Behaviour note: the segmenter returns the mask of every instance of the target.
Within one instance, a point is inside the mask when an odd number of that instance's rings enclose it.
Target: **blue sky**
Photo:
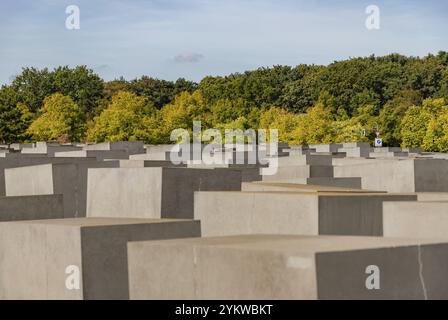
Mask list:
[[[182,77],[197,81],[207,75],[221,75],[253,69],[261,66],[284,65],[296,65],[302,63],[327,64],[337,60],[358,56],[381,55],[396,52],[408,55],[420,56],[448,49],[448,0],[435,1],[395,0],[386,1],[362,0],[323,1],[281,0],[0,0],[0,84],[8,83],[24,66],[47,67],[51,68],[61,65],[87,65],[108,81],[120,76],[130,79],[144,75],[170,80]],[[381,10],[381,30],[366,30],[366,6],[376,4]],[[81,12],[81,30],[66,30],[65,23],[67,16],[65,10],[68,5],[77,5]]]

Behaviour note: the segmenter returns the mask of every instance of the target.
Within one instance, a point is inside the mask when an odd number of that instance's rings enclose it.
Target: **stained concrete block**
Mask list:
[[[401,147],[376,147],[374,148],[373,148],[372,152],[379,153],[401,152],[403,151]]]
[[[74,151],[81,150],[81,148],[79,147],[68,145],[70,146],[60,145],[40,145],[36,144],[36,147],[32,148],[25,148],[21,149],[21,153],[24,154],[37,154],[46,155],[50,157],[54,156],[56,152],[61,152]]]
[[[418,197],[414,194],[357,193],[339,192],[278,192],[270,191],[268,192],[196,192],[194,202],[194,218],[201,221],[202,231],[203,236],[222,236],[244,234],[286,234],[309,235],[356,235],[379,236],[383,235],[382,210],[382,204],[386,201],[415,201]]]
[[[417,192],[417,197],[418,201],[448,201],[448,192],[419,192],[418,194]]]
[[[5,177],[4,170],[8,168],[15,168],[25,166],[55,163],[53,164],[61,164],[85,162],[91,162],[95,159],[85,158],[57,158],[47,157],[46,155],[34,154],[30,154],[10,153],[5,157],[0,157],[0,196],[6,196],[5,185]]]
[[[355,165],[347,166],[334,166],[334,177],[362,177],[362,189],[381,190],[392,192],[448,192],[448,161],[440,159],[407,159],[403,160],[370,161],[364,164],[360,163]]]
[[[120,167],[123,168],[133,168],[154,167],[187,167],[187,165],[185,164],[175,164],[170,161],[162,160],[120,160]]]
[[[319,185],[326,186],[342,187],[356,189],[361,189],[361,178],[343,178],[321,177],[316,177],[312,178],[297,178],[283,179],[275,180],[265,179],[264,181],[284,183],[303,184]],[[257,181],[256,179],[251,181]],[[246,179],[242,181],[247,181]]]
[[[339,148],[338,151],[346,154],[346,157],[369,157],[371,148],[365,148],[358,147],[354,148]]]
[[[130,298],[137,299],[287,299],[448,299],[448,278],[444,276],[448,265],[448,243],[440,240],[375,238],[368,237],[306,236],[279,236],[256,235],[252,236],[242,236],[128,243],[129,278]],[[370,290],[366,289],[366,267],[376,265],[380,270],[380,290]]]
[[[5,197],[0,197],[0,221],[32,220],[43,219],[57,219],[64,218],[63,195],[39,195],[37,196],[27,196]]]
[[[64,217],[86,217],[87,182],[87,172],[88,168],[106,167],[119,167],[119,161],[106,161],[102,162],[92,161],[83,161],[85,162],[49,164],[5,169],[5,195],[10,196],[41,195],[50,194],[62,194],[64,197]]]
[[[310,143],[309,148],[314,149],[319,153],[323,152],[324,153],[329,153],[338,152],[338,149],[343,147],[343,144],[311,144]]]
[[[342,148],[347,148],[345,149],[352,148],[358,148],[369,149],[370,147],[370,143],[368,142],[348,142],[346,143],[342,143]]]
[[[288,166],[308,165],[325,166],[331,166],[332,164],[332,157],[328,155],[315,155],[307,154],[305,155],[296,155],[284,157],[280,157],[278,160],[278,165],[287,167]]]
[[[357,189],[336,186],[318,185],[298,183],[280,182],[269,182],[257,181],[255,182],[243,182],[241,190],[244,191],[277,191],[300,192],[320,192],[341,193],[345,192],[352,193],[386,193],[383,191],[376,191]]]
[[[87,205],[87,217],[121,217],[144,218],[193,218],[193,207],[194,191],[207,190],[241,190],[241,171],[226,169],[197,169],[175,168],[116,168],[112,169],[89,169]]]
[[[85,145],[82,149],[89,151],[125,151],[128,155],[137,154],[141,154],[145,153],[144,145],[142,141],[117,141],[115,142],[107,142],[95,144]]]
[[[86,158],[93,158],[98,161],[102,161],[108,159],[129,159],[129,153],[125,150],[76,150],[78,151],[55,152],[54,157],[63,157]]]
[[[276,173],[272,175],[263,175],[262,180],[265,181],[278,181],[296,179],[312,178],[323,177],[333,177],[333,166],[327,166],[305,165],[299,165],[295,166],[282,166],[278,167]]]
[[[406,152],[370,152],[368,156],[372,158],[386,158],[403,157],[407,157],[410,155]]]
[[[384,235],[392,237],[411,237],[420,238],[448,238],[448,201],[427,201],[423,202],[411,202],[406,204],[399,202],[383,203],[383,209]]]
[[[0,299],[128,299],[129,295],[128,281],[127,252],[126,245],[128,241],[136,241],[193,237],[200,236],[200,222],[181,220],[121,219],[81,219],[64,219],[12,222],[0,222]],[[71,265],[79,267],[81,279],[81,290],[68,290],[66,286],[66,268]]]

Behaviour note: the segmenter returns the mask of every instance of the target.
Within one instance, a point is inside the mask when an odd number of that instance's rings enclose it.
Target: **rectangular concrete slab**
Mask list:
[[[392,237],[404,237],[433,238],[448,238],[448,201],[427,201],[423,202],[415,202],[405,203],[399,202],[383,203],[383,213],[384,235]]]
[[[386,201],[416,201],[416,194],[407,194],[355,193],[306,192],[195,192],[194,218],[201,220],[203,236],[222,236],[244,234],[281,234],[314,235],[322,234],[339,235],[358,235],[379,236],[383,235],[382,210],[382,204]]]
[[[55,194],[62,194],[64,197],[64,209],[65,217],[86,217],[87,175],[88,168],[103,167],[119,167],[119,161],[104,161],[100,162],[96,161],[77,161],[72,163],[63,163],[39,165],[14,168],[5,170],[5,176],[6,196],[13,196]]]
[[[125,168],[89,169],[87,205],[87,216],[92,217],[117,217],[140,218],[184,218],[189,219],[193,218],[193,209],[194,191],[207,190],[240,190],[242,177],[241,171],[229,169],[203,169],[169,168]]]
[[[30,220],[45,219],[59,219],[64,218],[63,195],[38,195],[36,196],[27,196],[5,197],[0,197],[0,221]]]
[[[448,265],[448,243],[440,240],[418,239],[399,239],[366,237],[253,235],[243,236],[128,243],[130,299],[348,299],[448,299],[448,278],[443,276]],[[369,290],[366,286],[368,274],[365,270],[370,266],[376,266],[380,271],[380,290]]]
[[[126,242],[160,239],[200,237],[200,226],[198,221],[175,220],[80,218],[78,219],[64,219],[12,222],[0,222],[0,299],[128,299],[129,297]],[[68,266],[75,266],[80,272],[80,290],[70,290],[66,285],[68,275],[66,271]]]
[[[299,165],[295,166],[285,166],[276,168],[275,174],[269,175],[263,175],[262,180],[265,181],[278,181],[294,179],[299,179],[321,177],[333,177],[333,166],[303,165]]]
[[[338,186],[326,185],[316,185],[311,183],[287,182],[282,181],[278,182],[256,181],[254,182],[243,182],[241,190],[244,191],[282,191],[295,192],[293,191],[302,192],[324,192],[341,193],[345,192],[352,193],[387,193],[383,191],[377,191],[357,189]]]
[[[406,160],[372,161],[365,164],[361,163],[354,165],[334,166],[334,177],[361,177],[363,189],[382,190],[393,192],[448,192],[448,161],[440,159],[405,159]]]

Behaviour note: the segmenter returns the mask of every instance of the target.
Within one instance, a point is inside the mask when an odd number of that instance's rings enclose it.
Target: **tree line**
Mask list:
[[[294,144],[328,143],[347,141],[372,141],[378,128],[386,146],[420,147],[433,151],[448,151],[448,51],[422,57],[411,57],[395,54],[379,57],[374,56],[337,61],[326,66],[316,65],[276,66],[222,76],[208,76],[197,83],[180,78],[176,81],[166,81],[145,76],[129,81],[122,78],[107,82],[85,66],[70,68],[66,66],[50,70],[46,69],[26,68],[9,84],[0,88],[0,140],[5,143],[45,140],[87,141],[94,142],[126,140],[142,140],[148,143],[168,143],[171,131],[178,128],[191,129],[193,120],[202,120],[202,128],[233,129],[279,129],[280,140]]]

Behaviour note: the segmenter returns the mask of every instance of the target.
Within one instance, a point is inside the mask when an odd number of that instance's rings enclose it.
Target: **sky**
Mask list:
[[[24,67],[53,68],[62,65],[87,65],[106,80],[112,80],[121,76],[129,80],[144,75],[167,80],[174,80],[181,77],[197,81],[208,75],[222,75],[276,65],[325,64],[352,57],[398,53],[415,56],[422,56],[443,50],[448,52],[448,0],[392,0],[386,1],[362,0],[179,0],[0,0],[0,84],[8,84]],[[66,28],[66,7],[76,5],[80,11],[80,28],[72,30]],[[367,30],[365,23],[370,14],[365,11],[369,5],[376,5],[380,11],[379,29]]]

